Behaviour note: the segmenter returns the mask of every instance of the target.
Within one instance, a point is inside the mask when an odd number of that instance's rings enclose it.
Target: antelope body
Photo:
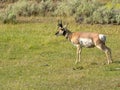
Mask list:
[[[77,47],[77,55],[76,62],[74,63],[80,62],[80,58],[82,49],[82,47],[91,48],[96,47],[101,50],[105,52],[107,59],[107,63],[109,63],[107,64],[112,63],[112,59],[111,52],[110,48],[105,45],[106,40],[106,36],[102,34],[97,33],[85,32],[72,32],[68,30],[65,26],[63,28],[62,22],[60,23],[59,21],[58,26],[58,31],[54,34],[58,36],[61,35],[65,36],[66,38],[67,39],[75,46]]]

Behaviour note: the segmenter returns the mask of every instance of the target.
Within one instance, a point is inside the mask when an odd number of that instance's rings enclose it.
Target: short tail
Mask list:
[[[99,34],[99,39],[103,42],[105,43],[106,41],[106,36],[103,34]]]

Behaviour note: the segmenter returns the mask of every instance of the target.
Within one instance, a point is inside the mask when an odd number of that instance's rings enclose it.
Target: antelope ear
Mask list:
[[[58,20],[58,26],[62,28],[63,28],[62,21],[63,20]]]
[[[63,28],[67,28],[68,24],[67,22],[66,26],[65,24]]]
[[[67,28],[67,24],[66,26],[65,24],[63,28]]]

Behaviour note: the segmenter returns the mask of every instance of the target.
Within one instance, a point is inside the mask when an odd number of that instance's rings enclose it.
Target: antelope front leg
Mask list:
[[[81,54],[82,48],[79,48],[79,63],[81,60]]]
[[[81,50],[80,45],[77,45],[77,53],[76,57],[77,55],[76,59],[75,64],[77,64],[79,60],[80,63],[80,58]]]

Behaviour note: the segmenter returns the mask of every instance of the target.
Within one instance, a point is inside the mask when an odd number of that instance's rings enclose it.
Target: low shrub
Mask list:
[[[1,12],[0,13],[0,20],[4,23],[16,23],[17,22],[16,19],[16,15],[13,11],[9,10],[13,7],[9,6],[8,8]]]
[[[109,2],[105,4],[101,4],[95,1],[85,1],[87,0],[83,1],[81,4],[83,5],[79,5],[79,8],[78,6],[75,18],[76,22],[83,23],[90,23],[94,24],[92,23],[99,24],[119,24],[120,22],[120,12],[119,14],[120,10],[120,3],[118,3],[119,1],[120,0],[116,1],[118,0],[114,1],[114,0],[111,2]]]
[[[38,5],[39,12],[38,10],[39,14],[39,15],[43,16],[47,16],[47,15],[51,16],[55,14],[52,13],[55,11],[56,6],[55,2],[54,4],[51,0],[47,0],[45,1],[41,1]]]
[[[34,1],[20,0],[18,2],[8,5],[8,7],[4,10],[3,14],[0,15],[1,19],[3,22],[4,23],[10,23],[8,22],[16,23],[17,21],[16,22],[16,17],[21,16],[26,16],[24,17],[29,16],[40,16],[38,15],[42,16],[46,16],[48,13],[49,11],[50,13],[48,14],[52,15],[52,12],[54,12],[54,8],[55,6],[50,0],[42,1],[39,3],[38,3]]]
[[[85,23],[93,23],[93,20],[96,18],[93,18],[93,12],[95,16],[95,13],[94,12],[102,5],[94,0],[90,1],[86,0],[81,0],[81,2],[79,6],[78,5],[77,10],[75,16],[75,20],[80,23],[84,22]],[[82,19],[83,20],[80,19],[81,17]],[[98,16],[97,15],[97,17],[98,17]]]
[[[92,23],[99,24],[120,24],[120,1],[118,0],[109,1],[108,3],[102,3],[98,2],[98,0],[64,0],[18,0],[18,1],[9,5],[8,6],[5,10],[0,13],[0,20],[5,23],[15,23],[17,22],[16,18],[22,16],[26,17],[31,16],[65,16],[72,16],[74,17],[76,22],[79,23],[83,23],[94,24]]]

